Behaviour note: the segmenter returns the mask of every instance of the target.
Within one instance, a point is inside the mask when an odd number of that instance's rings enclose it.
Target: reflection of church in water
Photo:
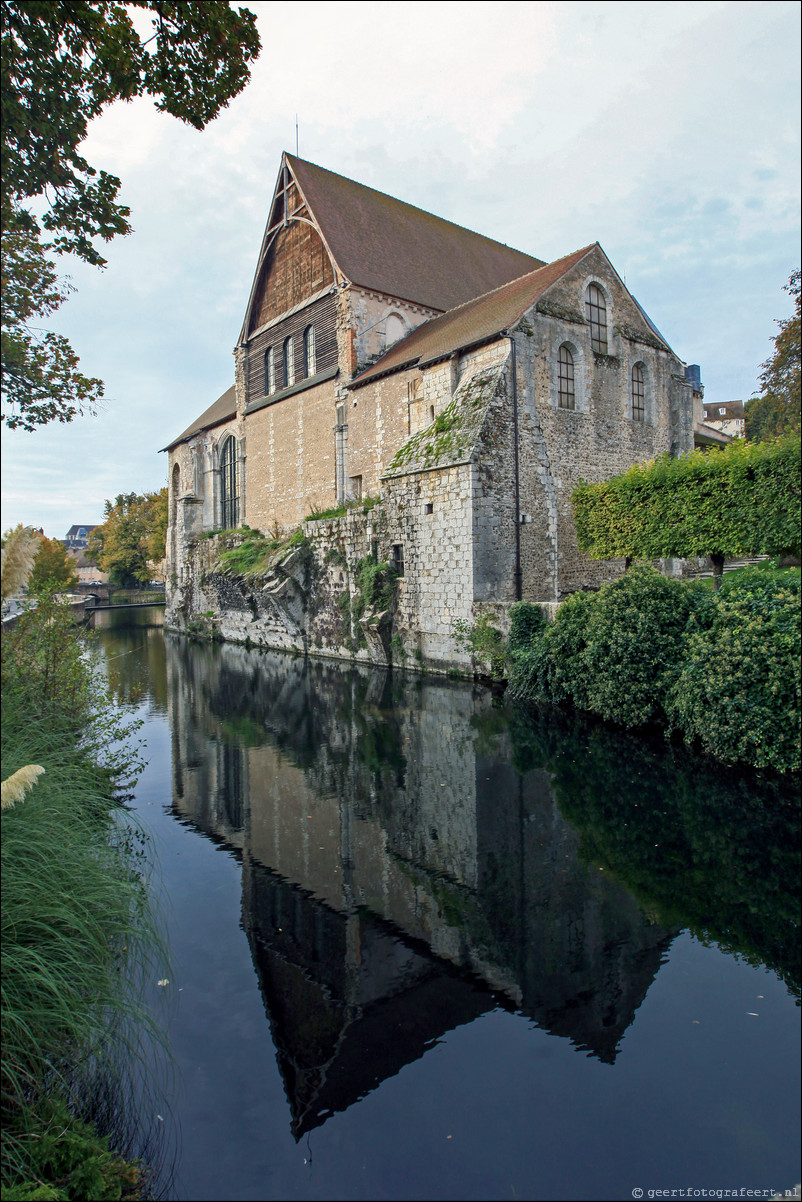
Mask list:
[[[580,865],[577,836],[562,818],[545,772],[518,773],[511,767],[504,726],[490,738],[494,715],[487,692],[437,679],[390,676],[372,669],[352,672],[336,662],[308,661],[226,645],[202,649],[167,640],[168,691],[173,747],[173,801],[176,814],[242,856],[243,916],[298,1139],[422,1055],[443,1034],[499,1006],[521,1012],[550,1033],[568,1038],[577,1048],[610,1064],[659,967],[673,932],[650,924],[624,889]]]

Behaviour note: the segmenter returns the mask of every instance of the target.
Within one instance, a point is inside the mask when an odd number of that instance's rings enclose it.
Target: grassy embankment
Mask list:
[[[36,608],[2,638],[2,1122],[2,1197],[9,1200],[116,1199],[146,1197],[146,1179],[140,1164],[127,1162],[111,1149],[135,1116],[125,1110],[142,1057],[143,1040],[154,1033],[143,1000],[143,988],[164,971],[155,964],[162,954],[147,900],[145,840],[120,801],[120,791],[137,767],[130,754],[113,752],[123,732],[86,656],[83,640],[68,611],[52,596],[42,595]],[[42,768],[23,795],[8,779],[31,764]]]

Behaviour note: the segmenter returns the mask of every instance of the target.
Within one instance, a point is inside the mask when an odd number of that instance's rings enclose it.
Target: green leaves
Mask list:
[[[244,86],[260,46],[253,13],[216,0],[193,3],[148,2],[137,0],[128,6],[101,0],[94,2],[2,0],[2,117],[4,130],[2,168],[2,228],[38,230],[38,224],[26,202],[44,193],[51,207],[41,223],[46,230],[60,232],[57,249],[70,250],[101,266],[104,261],[90,241],[129,232],[128,209],[115,201],[121,181],[90,166],[78,151],[91,120],[113,101],[149,94],[157,99],[157,107],[202,130]],[[153,15],[153,34],[141,41],[130,18],[128,8],[148,9]]]
[[[778,437],[790,431],[799,434],[801,421],[802,335],[800,313],[800,294],[802,290],[802,272],[794,271],[784,289],[794,298],[795,312],[791,318],[778,321],[779,333],[774,337],[775,353],[763,364],[760,379],[761,395],[749,401],[745,409],[745,425],[746,437],[754,441],[762,441]]]
[[[665,456],[596,485],[582,482],[573,494],[574,514],[580,550],[595,558],[653,558],[723,555],[798,553],[800,542],[800,443],[798,433],[775,443],[754,444],[737,440],[721,451],[695,451],[676,459]]]
[[[719,593],[663,577],[651,568],[638,567],[594,594],[576,593],[561,605],[554,622],[540,632],[534,626],[528,642],[520,636],[509,648],[513,665],[510,677],[510,694],[528,701],[569,702],[627,728],[662,722],[722,761],[790,772],[800,769],[800,587],[798,578],[757,570],[746,570],[725,581]]]
[[[157,492],[140,495],[133,493],[118,495],[113,503],[106,501],[104,523],[94,529],[90,535],[87,558],[109,573],[112,583],[123,586],[146,582],[153,577],[158,562],[164,558],[168,508],[168,491],[166,487]]]
[[[100,268],[107,263],[97,244],[131,232],[129,208],[118,200],[120,179],[89,164],[79,151],[92,119],[113,102],[151,94],[159,107],[200,130],[244,87],[260,47],[254,14],[219,0],[190,3],[137,0],[125,5],[104,0],[1,0],[0,11],[2,34],[2,179],[0,211],[3,286],[2,377],[3,419],[9,427],[30,431],[50,421],[70,422],[79,413],[94,412],[103,393],[102,382],[78,372],[78,359],[66,338],[39,330],[31,322],[55,312],[71,289],[58,279],[48,253],[71,253]],[[153,18],[153,34],[140,40],[127,10],[135,8],[149,10]]]

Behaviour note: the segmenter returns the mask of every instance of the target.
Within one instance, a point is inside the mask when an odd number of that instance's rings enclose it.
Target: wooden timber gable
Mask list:
[[[338,368],[338,352],[336,331],[337,299],[334,289],[328,289],[325,293],[300,306],[282,319],[259,331],[249,339],[247,358],[248,413],[281,399],[286,396],[333,376]],[[307,376],[304,352],[304,334],[311,325],[315,333],[315,373]],[[282,387],[280,383],[287,378],[284,360],[285,348],[290,337],[293,342],[295,360],[292,387]],[[272,394],[268,392],[265,376],[265,358],[271,347],[273,351],[276,388]]]
[[[336,272],[314,216],[301,194],[284,155],[277,181],[243,332],[246,339],[335,282]]]
[[[295,218],[285,227],[279,228],[267,253],[255,294],[251,315],[249,335],[303,302],[334,282],[334,273],[327,252],[320,236],[307,217],[303,220]]]

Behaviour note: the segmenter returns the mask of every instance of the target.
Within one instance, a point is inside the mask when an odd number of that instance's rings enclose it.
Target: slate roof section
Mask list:
[[[543,261],[287,153],[286,160],[341,272],[356,285],[444,312],[541,266]]]
[[[187,429],[168,445],[164,447],[161,451],[169,451],[181,443],[187,441],[196,434],[233,418],[236,414],[236,397],[235,388],[233,385],[195,420]]]
[[[350,388],[358,387],[384,374],[417,364],[422,365],[446,357],[456,350],[481,343],[512,327],[546,290],[594,249],[599,244],[593,244],[527,274],[428,321],[394,346],[374,364],[351,382]]]

